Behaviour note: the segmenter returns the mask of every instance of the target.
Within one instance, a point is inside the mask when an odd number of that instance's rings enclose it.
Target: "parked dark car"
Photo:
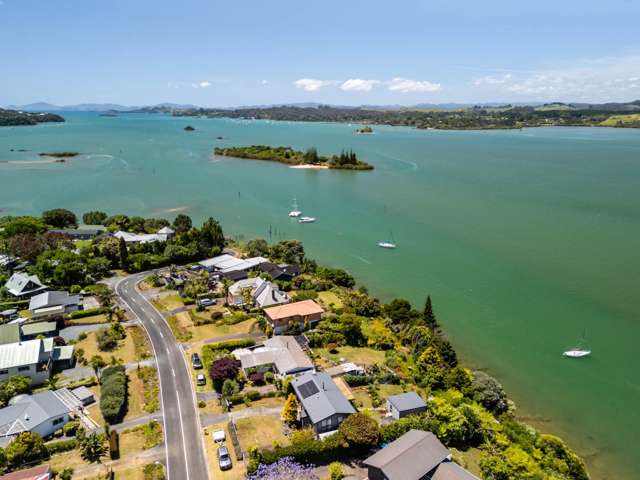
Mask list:
[[[203,367],[202,361],[197,353],[193,353],[191,357],[191,359],[192,365],[194,369],[202,369]]]
[[[217,453],[218,458],[219,466],[221,470],[227,470],[232,468],[232,463],[227,447],[222,446],[218,448]]]

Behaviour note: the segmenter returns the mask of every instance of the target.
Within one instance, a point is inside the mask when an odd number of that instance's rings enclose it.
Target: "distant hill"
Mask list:
[[[64,118],[57,114],[44,112],[28,112],[9,109],[4,109],[0,108],[0,127],[5,126],[32,126],[39,123],[54,122],[65,122]]]
[[[117,104],[105,103],[90,103],[71,105],[65,105],[61,106],[52,104],[45,102],[37,102],[25,105],[11,105],[7,107],[9,109],[30,112],[37,112],[46,111],[50,112],[57,111],[87,111],[100,112],[113,111],[126,112],[139,111],[145,109],[155,108],[162,109],[188,109],[197,108],[196,106],[187,104],[163,103],[149,107],[133,106],[129,106]]]

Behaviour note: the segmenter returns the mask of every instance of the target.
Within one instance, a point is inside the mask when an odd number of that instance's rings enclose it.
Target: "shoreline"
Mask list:
[[[329,169],[329,167],[325,165],[324,165],[302,164],[300,165],[290,165],[289,168],[296,169],[303,169],[318,170],[322,170]]]

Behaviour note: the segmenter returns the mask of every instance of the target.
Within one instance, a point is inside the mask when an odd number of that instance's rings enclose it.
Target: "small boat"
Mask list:
[[[390,232],[390,236],[391,240],[383,241],[377,243],[378,246],[382,248],[389,249],[394,249],[398,248],[393,237],[393,234],[391,230]]]
[[[303,214],[302,213],[298,208],[297,203],[295,197],[293,200],[292,211],[289,212],[288,216],[294,218],[299,217]]]
[[[563,352],[563,356],[570,358],[580,358],[588,356],[592,353],[590,349],[584,347],[585,342],[585,338],[586,332],[584,332],[581,340],[577,347],[571,349]]]
[[[591,355],[591,350],[584,349],[580,348],[577,348],[563,352],[563,356],[571,358],[580,358]]]
[[[297,221],[300,223],[313,223],[317,220],[316,219],[315,217],[311,217],[303,216]]]

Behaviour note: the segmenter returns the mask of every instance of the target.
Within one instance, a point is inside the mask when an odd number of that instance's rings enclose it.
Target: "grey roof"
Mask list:
[[[23,336],[31,336],[44,335],[58,330],[56,321],[46,321],[44,322],[40,322],[24,324],[21,328]]]
[[[335,414],[344,414],[348,415],[357,412],[349,402],[329,375],[323,372],[308,372],[303,374],[292,382],[293,387],[299,400],[310,419],[315,424]]]
[[[58,397],[53,391],[47,391],[31,395],[19,395],[10,401],[10,405],[4,408],[0,409],[0,436],[14,435],[24,431],[30,431],[39,425],[49,420],[69,413],[69,409]]]
[[[98,229],[94,228],[80,228],[75,229],[55,229],[49,230],[49,233],[53,233],[55,234],[73,236],[71,237],[78,236],[82,237],[85,236],[96,236],[100,234],[103,230]]]
[[[25,341],[22,342],[0,345],[0,369],[37,364],[40,358],[40,353],[44,351],[43,342],[38,339]]]
[[[438,439],[433,433],[414,429],[406,433],[364,461],[365,465],[377,468],[382,471],[389,480],[417,480],[421,479],[449,457],[450,452]]]
[[[80,386],[70,391],[80,400],[83,401],[94,398],[94,393],[89,389],[85,386]]]
[[[434,473],[431,478],[431,480],[479,480],[478,478],[460,466],[453,462],[444,462],[439,465]]]
[[[229,289],[229,294],[236,296],[241,295],[243,290],[250,289],[253,301],[257,307],[261,308],[288,303],[289,299],[288,295],[280,290],[278,286],[259,277],[253,277],[237,281]]]
[[[16,323],[0,325],[0,345],[15,343],[20,342],[20,325]]]
[[[170,235],[175,233],[175,231],[170,228],[165,226],[156,232],[159,234]]]
[[[64,305],[64,306],[75,305],[80,305],[81,300],[79,295],[71,295],[64,291],[48,291],[34,296],[30,299],[29,306],[30,311],[48,307]]]
[[[43,290],[47,288],[42,283],[36,275],[29,275],[25,273],[15,272],[6,283],[5,286],[10,293],[15,296],[19,296]]]
[[[314,367],[312,363],[293,336],[275,336],[270,339],[266,340],[262,346],[252,349],[238,349],[233,352],[234,356],[240,360],[244,370],[264,365],[274,364],[279,374],[284,375],[290,374],[306,370],[312,370]]]
[[[392,404],[398,411],[405,411],[412,410],[420,408],[426,408],[426,404],[424,400],[415,392],[407,392],[400,394],[394,395],[387,398],[388,402]]]

